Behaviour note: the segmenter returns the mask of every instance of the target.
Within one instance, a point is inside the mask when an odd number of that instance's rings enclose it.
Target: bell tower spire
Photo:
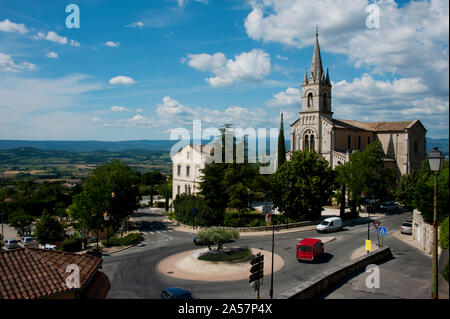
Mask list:
[[[330,117],[332,116],[331,107],[331,88],[332,86],[330,81],[328,68],[326,73],[324,72],[323,67],[319,43],[319,37],[318,26],[316,26],[315,39],[311,66],[308,79],[306,78],[307,74],[305,74],[305,78],[302,84],[302,106],[301,113],[305,113],[318,112],[322,115]],[[307,73],[306,69],[304,73]]]

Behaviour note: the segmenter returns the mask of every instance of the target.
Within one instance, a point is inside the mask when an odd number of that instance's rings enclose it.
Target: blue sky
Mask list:
[[[369,121],[394,121],[420,119],[428,130],[428,137],[448,138],[449,86],[448,29],[449,1],[379,1],[347,0],[324,1],[292,0],[161,0],[142,1],[82,0],[69,2],[59,1],[22,1],[0,0],[0,139],[99,140],[168,139],[172,129],[179,127],[192,128],[193,119],[202,119],[202,128],[218,127],[225,123],[244,128],[278,127],[280,111],[285,113],[285,127],[296,120],[300,108],[300,91],[305,68],[310,69],[315,29],[318,24],[323,64],[329,70],[333,87],[332,106],[335,118]],[[80,7],[80,28],[67,29],[65,8],[70,2]],[[376,3],[380,11],[380,28],[366,28],[367,6]]]

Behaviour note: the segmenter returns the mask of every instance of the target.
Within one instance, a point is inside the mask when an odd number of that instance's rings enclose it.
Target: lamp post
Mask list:
[[[109,216],[107,212],[105,212],[103,216],[105,221],[106,221],[107,225],[106,224],[107,232],[107,248],[109,245],[109,226],[108,222],[109,220]]]
[[[431,151],[427,158],[430,168],[434,175],[434,200],[433,223],[433,276],[432,283],[433,281],[432,290],[432,299],[438,299],[438,245],[437,222],[437,177],[442,167],[443,162],[444,158],[441,152],[438,147],[434,147],[433,151]]]

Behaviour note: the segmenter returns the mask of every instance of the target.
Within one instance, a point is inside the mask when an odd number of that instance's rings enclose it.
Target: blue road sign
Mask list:
[[[378,235],[385,236],[387,236],[387,228],[385,227],[378,227]]]

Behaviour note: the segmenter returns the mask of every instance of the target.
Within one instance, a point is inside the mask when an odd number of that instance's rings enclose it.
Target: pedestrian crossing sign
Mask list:
[[[387,228],[385,227],[379,227],[378,230],[378,235],[385,236],[387,235]]]

